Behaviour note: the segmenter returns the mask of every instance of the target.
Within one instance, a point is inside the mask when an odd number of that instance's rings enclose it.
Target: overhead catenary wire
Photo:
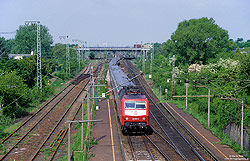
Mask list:
[[[231,97],[220,93],[215,90],[211,89],[211,87],[208,87],[203,84],[202,84],[198,82],[195,83],[199,83],[197,84],[202,85],[206,88],[210,88],[211,90],[212,91],[218,94],[218,95],[228,99],[237,103],[241,105],[242,104],[241,100],[242,101],[241,99],[231,98]],[[245,104],[244,103],[244,107],[248,108],[249,110],[250,108],[250,107]]]
[[[236,93],[240,92],[239,91],[244,89],[250,86],[250,84],[249,84],[245,86],[234,90],[232,91],[230,91],[230,93],[234,91]]]
[[[143,72],[140,73],[137,75],[133,77],[127,81],[123,82],[123,83],[118,85],[112,89],[111,89],[104,94],[109,94],[107,93],[111,92],[117,88],[128,82],[130,82],[134,79],[144,73],[141,73]]]
[[[205,78],[210,84],[214,85],[214,86],[222,91],[228,95],[232,95],[228,93],[218,86],[209,80],[210,79]]]

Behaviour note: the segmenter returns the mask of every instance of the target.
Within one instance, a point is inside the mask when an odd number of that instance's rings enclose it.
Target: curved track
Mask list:
[[[181,159],[179,160],[213,160],[214,158],[208,155],[209,151],[204,152],[205,149],[199,145],[195,144],[195,147],[193,143],[195,141],[190,137],[190,134],[186,133],[181,126],[176,124],[176,122],[175,118],[170,115],[167,111],[163,111],[164,108],[161,107],[161,105],[158,105],[158,100],[154,95],[151,89],[150,88],[143,79],[142,79],[140,75],[138,78],[133,80],[136,85],[140,88],[142,92],[146,95],[150,102],[150,111],[151,123],[150,123],[153,128],[155,132],[158,131],[157,133],[161,134],[164,139],[167,140],[169,146],[173,147],[171,148],[173,152],[173,153],[177,153]],[[128,72],[131,78],[132,77],[139,74],[139,72],[130,61],[124,61],[128,71]],[[174,160],[175,157],[171,157],[170,159]],[[198,141],[196,140],[195,140],[196,143]],[[161,145],[158,142],[159,146]]]
[[[83,91],[83,90],[87,85],[89,81],[89,74],[84,74],[80,74],[77,78],[54,97],[29,118],[12,133],[7,137],[0,142],[8,149],[6,153],[2,155],[0,160],[8,160],[13,159],[14,154],[19,152],[11,152],[16,148],[23,149],[27,149],[29,142],[33,141],[34,146],[38,146],[29,149],[25,154],[27,156],[34,156],[29,160],[34,160],[38,155],[40,151],[44,146],[49,147],[45,144],[50,138],[53,135],[61,142],[63,138],[62,136],[66,136],[67,130],[61,129],[59,134],[53,134],[61,123],[65,122],[64,118],[68,113],[72,106]],[[43,135],[47,136],[41,144],[41,140],[35,140],[42,137],[37,135]],[[64,103],[69,102],[69,100],[74,100],[70,102],[70,107],[66,107],[66,112]],[[84,73],[88,73],[88,68],[86,68]],[[24,159],[24,157],[17,157],[17,159]],[[54,118],[56,115],[52,113],[57,113],[58,117]],[[49,134],[43,134],[43,131],[45,131]],[[98,67],[95,71],[99,70],[99,65]],[[75,114],[76,115],[79,110],[79,108]],[[47,130],[43,129],[47,126]],[[71,98],[74,97],[74,99]],[[47,131],[50,130],[50,132]]]

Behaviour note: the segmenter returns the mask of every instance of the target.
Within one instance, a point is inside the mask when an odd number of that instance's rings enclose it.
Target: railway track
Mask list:
[[[168,149],[170,149],[174,148],[169,145],[167,140],[160,134],[156,132],[151,135],[140,135],[134,136],[128,135],[127,137],[129,145],[131,152],[131,156],[132,160],[136,161],[139,160],[154,160],[152,161],[159,160],[166,160],[170,161],[177,160],[186,160],[183,158],[177,153]]]
[[[186,132],[182,125],[181,127],[180,125],[174,117],[165,110],[162,109],[164,109],[161,104],[158,104],[159,101],[153,93],[150,87],[144,82],[143,83],[143,79],[139,76],[134,82],[148,98],[150,102],[150,114],[151,120],[150,124],[154,129],[154,133],[158,133],[163,136],[164,139],[167,140],[169,146],[172,147],[171,153],[175,153],[175,156],[173,156],[169,155],[171,160],[177,160],[172,158],[176,158],[177,153],[180,158],[180,160],[215,160],[215,157],[204,147],[197,143],[198,141],[199,140],[194,140],[191,136],[192,134]],[[128,71],[131,77],[140,73],[134,66],[131,62],[125,61],[124,61]],[[157,143],[155,144],[161,146],[162,143]],[[203,153],[205,149],[206,153]]]
[[[35,153],[30,160],[35,160],[35,158],[38,158],[39,153],[43,147],[44,151],[45,150],[50,146],[49,141],[50,138],[57,138],[55,137],[56,136],[52,137],[53,133],[55,135],[59,133],[54,133],[57,128],[58,130],[58,131],[63,130],[66,128],[64,127],[59,130],[60,129],[57,127],[65,126],[65,122],[67,121],[68,117],[66,117],[69,113],[73,106],[79,98],[83,91],[83,89],[85,89],[89,81],[88,79],[84,84],[82,89],[81,90],[76,96],[73,101],[67,109],[63,114],[59,120],[57,121],[56,126],[55,124],[53,128],[49,133],[49,134],[45,139],[38,149],[37,149]],[[78,112],[81,106],[79,106],[77,112]],[[72,119],[70,118],[70,120],[74,120]],[[76,112],[75,116],[77,114]],[[53,147],[52,145],[51,147]],[[42,155],[41,153],[40,155]]]
[[[37,117],[42,113],[45,108],[47,108],[49,104],[53,103],[53,101],[60,102],[69,92],[75,88],[75,86],[80,82],[76,79],[77,80],[72,82],[74,83],[70,83],[63,89],[50,100],[46,103],[37,111],[20,125],[17,129],[12,132],[12,133],[2,140],[1,140],[0,144],[2,144],[6,142],[6,141],[10,139],[9,138],[13,136],[13,134],[17,133],[20,129],[26,125],[29,121],[35,117]],[[88,69],[87,67],[84,72],[84,73],[89,70]],[[79,76],[83,79],[86,79],[82,76]],[[74,85],[72,86],[72,84],[76,84]],[[89,76],[87,75],[86,75],[87,77]],[[72,87],[70,87],[71,85]]]
[[[133,136],[127,135],[127,139],[129,144],[129,146],[131,150],[131,155],[134,161],[141,160],[152,160],[154,161],[155,159],[154,155],[152,153],[151,149],[150,149],[147,141],[146,140],[144,136]]]
[[[24,153],[22,153],[22,150],[25,151],[25,156],[34,156],[29,160],[34,160],[38,155],[40,151],[43,147],[49,147],[45,144],[50,138],[54,132],[55,132],[59,125],[65,122],[64,118],[67,114],[88,83],[90,79],[85,79],[89,77],[89,74],[81,74],[71,83],[42,107],[34,114],[30,117],[20,126],[16,130],[3,140],[0,143],[7,147],[7,152],[3,155],[2,155],[0,160],[5,160],[16,159],[12,156],[18,156],[16,160],[27,160],[27,158],[24,158]],[[57,133],[56,137],[60,136],[58,140],[62,141],[63,137],[67,134],[67,129],[61,129],[60,135]],[[62,105],[70,100],[72,100],[70,107],[66,107],[67,111],[63,112],[66,106]],[[28,144],[32,141],[33,145],[32,149]],[[20,151],[13,152],[17,147]],[[87,68],[84,73],[88,72],[89,68]],[[53,115],[51,113],[57,113],[57,116]],[[49,134],[45,134],[44,131],[49,132],[50,130]],[[44,129],[45,126],[48,126],[47,130]],[[77,97],[72,99],[72,95]],[[79,108],[75,114],[76,115],[79,110]],[[97,71],[100,66],[95,70]],[[48,136],[46,137],[39,137],[42,136]],[[56,150],[60,144],[58,144]],[[39,138],[41,140],[36,140]],[[63,106],[60,108],[58,107]]]

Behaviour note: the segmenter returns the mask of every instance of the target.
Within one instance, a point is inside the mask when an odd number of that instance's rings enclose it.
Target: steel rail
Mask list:
[[[4,139],[2,140],[0,144],[2,144],[6,141],[16,132],[21,128],[29,121],[34,117],[40,112],[50,103],[56,98],[64,91],[72,84],[68,84],[63,90],[56,95],[42,107],[30,117],[22,124],[8,136]]]
[[[0,160],[4,159],[20,142],[35,128],[51,111],[57,106],[57,104],[61,102],[61,100],[63,100],[66,96],[67,94],[56,104],[46,113],[39,119],[39,121],[34,124],[36,125],[34,125],[20,138],[15,145],[10,148]]]
[[[68,131],[68,127],[64,132],[62,138],[61,137],[60,141],[52,155],[49,161],[52,161],[54,157],[62,142]]]
[[[63,140],[68,131],[68,128],[67,128],[64,133],[60,141],[57,146],[50,159],[50,160],[54,160],[53,159],[56,153],[59,148],[59,147],[61,144],[61,143]],[[82,106],[82,103],[81,103],[78,109],[74,115],[74,116],[71,120],[73,121],[80,110]],[[85,97],[86,99],[87,94]]]
[[[182,153],[177,147],[173,141],[164,129],[160,124],[159,122],[152,112],[150,110],[150,113],[155,120],[158,125],[159,125],[161,129],[170,141],[169,143],[164,137],[164,139],[176,152],[177,153],[181,156],[180,157],[184,158],[182,159],[186,161],[187,159],[186,158]],[[151,127],[154,131],[155,132],[157,131],[151,126]],[[156,133],[163,138],[158,132]]]
[[[152,160],[153,161],[155,161],[155,159],[152,153],[152,152],[149,147],[146,141],[145,136],[142,136],[144,144],[145,144],[148,152],[149,153]]]
[[[0,160],[3,160],[17,145],[32,131],[46,116],[61,102],[74,88],[78,85],[74,85],[73,88],[71,88],[58,102],[57,101],[55,105],[51,107],[51,109],[44,114],[39,120],[39,121],[34,124],[21,138],[17,141],[15,145],[10,148],[2,157]],[[14,130],[16,131],[12,133],[11,136],[10,136],[6,139],[5,140],[5,141],[9,139],[17,130]],[[27,122],[26,120],[25,123],[26,124],[31,118],[29,118]],[[18,128],[18,130],[22,127],[24,126],[22,124],[21,127]],[[46,103],[46,107],[48,104],[49,103]],[[68,86],[65,88],[64,88],[65,90]],[[59,92],[61,93],[64,91]],[[43,109],[45,107],[44,105]],[[32,119],[34,117],[33,115]],[[71,85],[70,83],[69,85]],[[50,100],[49,102],[51,102]]]
[[[218,159],[214,154],[199,141],[186,127],[177,119],[176,118],[172,113],[166,106],[165,104],[161,103],[160,103],[164,108],[175,120],[184,130],[202,149],[212,158],[210,159],[217,161]],[[145,85],[149,87],[147,88],[152,88],[147,84]],[[137,72],[136,70],[135,72]]]
[[[150,126],[156,135],[157,133],[158,137],[159,135],[161,139],[162,139],[169,144],[182,159],[186,161],[187,159],[185,157],[175,145],[175,144],[170,143],[167,139],[162,136],[158,131],[151,126]],[[165,131],[166,130],[163,131],[164,133]],[[163,134],[167,135],[165,133]],[[169,140],[172,141],[172,139]]]
[[[67,133],[69,129],[68,127],[67,127],[63,135],[62,136],[62,137],[56,147],[53,153],[52,154],[52,155],[49,161],[52,161],[54,158],[56,154],[56,153],[60,146]],[[78,109],[74,115],[75,116],[71,119],[72,121],[75,120],[76,117],[78,113],[82,107],[82,103],[81,103]],[[103,65],[101,64],[100,63],[95,71],[96,73],[98,70],[99,66]],[[85,99],[87,96],[88,95],[85,95]]]
[[[169,110],[162,102],[161,104],[165,109],[166,110],[167,110],[172,117],[175,118],[176,121],[186,132],[201,148],[208,153],[208,154],[213,160],[217,161],[218,159],[215,155],[200,142],[191,132],[191,131],[188,130],[177,118],[173,115],[171,111],[169,111]]]
[[[61,129],[56,136],[52,142],[49,147],[53,147],[58,140],[58,138],[59,140],[62,134],[63,132],[64,134],[64,130],[62,129]]]
[[[147,138],[152,145],[159,151],[166,160],[171,161],[173,160],[161,150],[150,138],[146,135]]]
[[[184,140],[190,147],[193,152],[200,160],[205,161],[202,157],[194,148],[186,139],[180,132],[173,124],[166,116],[160,108],[154,101],[143,85],[142,81],[139,79],[137,79],[141,85],[141,86],[148,97],[155,106],[164,117],[171,125]],[[131,66],[127,66],[130,68],[131,70]]]
[[[159,134],[162,138],[163,139],[171,146],[182,159],[186,161],[187,160],[186,158],[177,147],[174,143],[170,137],[160,124],[159,122],[152,112],[150,110],[150,113],[155,120],[156,122],[160,127],[164,133],[170,141],[170,142],[168,141],[164,138],[158,133],[158,136]],[[134,73],[133,69],[130,68],[132,67],[127,66],[131,69],[129,70],[132,70]],[[153,129],[154,129],[155,132],[156,130],[151,126],[151,127]],[[171,158],[165,158],[169,160]],[[141,81],[140,83],[142,84]],[[157,149],[159,150],[158,147]],[[163,156],[165,157],[164,154]],[[161,151],[160,153],[162,153]]]
[[[134,149],[131,139],[129,135],[127,135],[129,145],[131,150],[132,156],[134,161],[137,161]]]
[[[71,85],[72,85],[71,83],[69,84],[57,94],[50,100],[37,111],[24,122],[15,130],[9,135],[4,139],[2,140],[0,144],[2,144],[6,141],[15,133],[21,128],[34,117],[40,112],[50,103],[55,99],[62,93]],[[86,72],[88,68],[86,68],[84,72]]]
[[[186,130],[187,135],[189,135],[204,151],[206,151],[206,152],[211,158],[213,160],[217,161],[218,159],[214,154],[199,141],[186,127],[177,119],[176,118],[172,113],[165,105],[166,104],[160,103],[164,108],[175,120],[184,130],[185,132]],[[147,88],[151,88],[147,85],[149,84],[145,84],[149,87]]]
[[[160,112],[164,117],[171,125],[184,140],[190,147],[191,149],[194,153],[200,160],[205,161],[205,159],[203,159],[203,158],[195,149],[188,141],[181,133],[173,124],[167,117],[160,108],[153,100],[149,94],[144,87],[143,85],[142,87],[146,93],[148,97],[149,99],[150,97],[150,99],[155,106]],[[140,83],[141,83],[141,82],[139,79]]]
[[[51,131],[44,141],[40,146],[36,152],[31,159],[31,161],[33,161],[40,151],[44,145],[48,140],[51,136],[55,130],[68,113],[73,105],[79,97],[83,91],[83,89],[88,85],[89,79],[84,86],[74,99],[69,108],[66,110],[57,123]]]

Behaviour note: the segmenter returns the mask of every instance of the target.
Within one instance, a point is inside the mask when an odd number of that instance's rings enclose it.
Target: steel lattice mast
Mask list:
[[[40,30],[40,21],[25,21],[25,25],[28,26],[29,24],[33,25],[36,24],[37,28],[37,49],[36,53],[37,57],[37,89],[40,89],[41,93],[42,91],[42,76],[41,61],[41,45]]]
[[[70,59],[69,50],[69,46],[68,37],[70,36],[59,36],[59,37],[61,41],[65,42],[65,38],[66,40],[66,74],[69,75],[70,75]]]
[[[39,90],[39,87],[42,93],[42,73],[41,62],[42,64],[41,59],[41,46],[40,31],[40,23],[38,20],[37,25],[37,87]]]
[[[69,76],[70,74],[70,61],[69,48],[68,36],[67,37],[66,51],[66,72]]]
[[[81,55],[81,50],[79,49],[84,47],[84,43],[85,42],[87,41],[84,41],[80,40],[76,39],[71,40],[76,43],[78,43],[83,44],[82,46],[78,44],[78,47],[77,45],[76,49],[78,56],[78,60],[79,70],[79,72],[81,68],[81,64],[80,60],[83,59]]]
[[[151,58],[150,71],[151,79],[152,77],[152,65],[153,61],[154,49],[154,44],[153,42],[152,47]]]

